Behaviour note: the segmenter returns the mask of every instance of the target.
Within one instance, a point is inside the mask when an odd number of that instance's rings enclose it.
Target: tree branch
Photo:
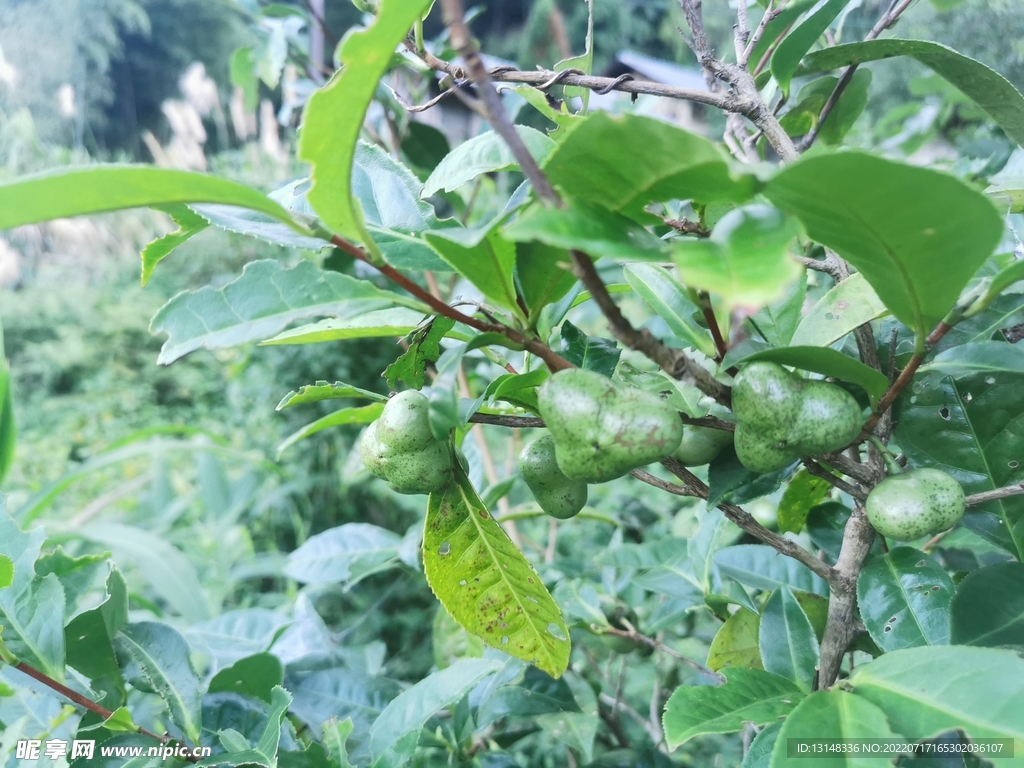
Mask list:
[[[788,556],[807,566],[810,570],[830,583],[834,580],[833,569],[824,562],[795,542],[769,530],[762,525],[746,511],[734,504],[724,502],[717,505],[726,517],[747,533],[775,549],[781,554]],[[709,499],[709,487],[677,461],[670,458],[662,461],[663,465],[683,481],[686,487],[693,490],[694,495],[705,500]]]
[[[695,670],[720,683],[725,681],[724,676],[695,661],[680,654],[669,646],[655,638],[650,637],[640,632],[626,620],[622,619],[623,624],[628,628],[622,629],[612,627],[603,629],[602,633],[626,638],[634,642],[646,645],[669,656],[689,666]]]
[[[490,414],[477,412],[469,418],[469,422],[513,428],[545,428],[545,422],[540,417],[512,415]],[[681,413],[679,417],[682,422],[687,425],[716,429],[730,432],[735,430],[735,424],[712,416],[698,417],[691,417]]]
[[[1024,495],[1024,480],[1013,485],[989,491],[977,493],[966,497],[965,503],[967,507],[977,506],[992,501],[1019,495]]]
[[[809,473],[824,480],[833,486],[846,493],[853,498],[859,501],[864,501],[867,495],[864,491],[851,485],[824,468],[813,459],[808,458],[803,460],[804,465]]]
[[[681,486],[661,479],[641,469],[635,469],[630,474],[635,478],[651,486],[667,492],[674,495],[688,497],[698,497],[697,491],[687,486]]]

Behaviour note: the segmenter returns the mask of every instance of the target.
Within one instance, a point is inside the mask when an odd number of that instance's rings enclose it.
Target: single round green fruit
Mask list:
[[[747,366],[736,378],[733,389],[732,402],[737,424],[734,440],[737,455],[741,463],[752,471],[766,473],[780,470],[802,456],[826,453],[843,448],[856,438],[862,425],[861,408],[850,393],[836,385],[821,381],[809,381],[775,363],[758,361]]]
[[[868,519],[877,531],[885,537],[900,541],[908,541],[949,529],[963,517],[965,510],[965,496],[962,486],[946,472],[932,468],[921,468],[888,477],[873,489],[866,500],[865,509]]]
[[[713,428],[685,425],[682,440],[673,457],[685,466],[692,467],[705,465],[713,461],[724,448],[733,442],[733,433]]]
[[[545,435],[526,446],[521,452],[518,459],[518,470],[543,511],[549,515],[559,519],[567,519],[576,515],[586,504],[588,497],[588,485],[583,481],[570,479],[564,475],[558,467],[555,455],[555,443],[551,435]]]
[[[435,439],[431,429],[428,414],[429,400],[417,390],[407,390],[391,398],[385,406],[379,419],[367,428],[360,443],[360,451],[364,464],[371,473],[387,482],[395,491],[405,494],[418,494],[439,491],[448,485],[452,478],[452,457],[447,442]]]
[[[557,464],[566,477],[591,483],[607,482],[633,470],[669,456],[679,447],[683,432],[683,426],[678,414],[667,402],[654,395],[638,389],[618,385],[602,375],[582,369],[562,370],[550,377],[538,391],[538,407],[554,440]]]

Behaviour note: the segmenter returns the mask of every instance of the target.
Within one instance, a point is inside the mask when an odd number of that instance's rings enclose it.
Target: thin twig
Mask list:
[[[688,497],[698,497],[698,494],[692,488],[675,484],[661,479],[642,469],[635,469],[630,474],[635,478],[649,485],[674,495]]]
[[[1019,495],[1024,495],[1024,480],[1016,484],[993,490],[970,495],[966,497],[965,503],[967,507],[976,506],[992,501]]]
[[[604,633],[626,638],[634,642],[646,645],[683,663],[713,680],[720,682],[726,681],[722,675],[695,661],[684,656],[671,647],[656,639],[648,636],[639,631],[627,620],[623,619],[622,622],[626,629],[620,629],[612,627],[603,629]]]
[[[741,67],[747,67],[751,55],[762,38],[768,24],[778,16],[782,9],[775,9],[774,0],[770,0],[759,23],[741,55],[739,57],[737,64]]]
[[[824,480],[833,486],[846,493],[853,498],[863,501],[867,495],[865,492],[849,484],[829,471],[812,459],[806,457],[803,462],[808,472],[812,475]]]

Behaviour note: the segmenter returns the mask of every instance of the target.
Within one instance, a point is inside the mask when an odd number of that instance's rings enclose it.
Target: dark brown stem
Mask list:
[[[747,512],[738,506],[727,502],[716,505],[725,515],[730,520],[747,533],[775,549],[782,554],[790,557],[805,565],[813,572],[830,583],[835,579],[832,568],[795,542],[785,538],[767,529]],[[691,489],[696,497],[707,500],[709,496],[709,487],[677,461],[670,458],[660,462],[681,480],[687,488]]]
[[[825,689],[831,686],[838,677],[843,655],[859,630],[856,615],[856,591],[857,579],[864,561],[870,549],[875,533],[865,515],[861,505],[857,504],[845,528],[842,546],[830,583],[831,589],[827,622],[820,649],[820,662],[818,670],[816,689]]]
[[[867,494],[851,485],[822,466],[812,459],[806,457],[803,462],[808,472],[812,475],[824,480],[833,486],[843,491],[855,499],[862,501],[865,499]]]
[[[577,251],[572,251],[573,271],[586,288],[608,322],[612,335],[624,345],[645,355],[672,377],[692,384],[725,406],[729,404],[729,389],[714,378],[709,372],[687,356],[683,351],[667,347],[645,329],[637,331],[623,315],[601,280],[591,259],[586,255]]]
[[[799,147],[800,152],[806,151],[814,142],[818,136],[825,122],[833,111],[843,93],[849,85],[859,65],[853,64],[846,68],[840,78],[821,111],[817,123],[804,138]],[[883,15],[863,40],[867,42],[875,39],[884,31],[892,26],[915,0],[902,0],[899,4],[891,8]]]
[[[517,330],[501,324],[484,321],[470,315],[465,314],[450,306],[387,264],[373,264],[362,249],[334,234],[330,240],[334,246],[354,257],[374,267],[386,277],[423,302],[440,315],[457,321],[483,332],[493,332],[501,334],[543,360],[550,370],[555,371],[572,368],[571,364],[540,341],[529,337]]]
[[[701,309],[706,323],[707,323],[716,347],[718,354],[715,358],[717,362],[722,362],[728,351],[728,346],[726,341],[722,336],[720,327],[717,321],[709,295],[705,291],[699,294]]]
[[[11,666],[59,694],[78,706],[97,715],[105,720],[109,719],[114,713],[57,681],[23,661]],[[166,734],[161,736],[139,727],[137,732],[165,744],[172,741],[176,741]],[[200,758],[191,756],[184,758],[190,762],[197,763]]]

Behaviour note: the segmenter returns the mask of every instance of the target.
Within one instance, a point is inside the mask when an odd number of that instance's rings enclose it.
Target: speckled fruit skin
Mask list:
[[[360,450],[364,464],[371,473],[387,482],[394,491],[405,494],[420,494],[438,491],[447,486],[452,478],[452,458],[447,443],[436,439],[431,431],[428,414],[428,399],[418,391],[408,389],[388,400],[379,419],[367,428],[360,443]]]
[[[669,456],[679,447],[684,428],[677,412],[666,402],[654,395],[640,390],[617,385],[600,374],[580,369],[559,371],[546,381],[538,392],[539,409],[555,442],[557,465],[568,478],[593,483],[607,482],[633,470]]]
[[[873,489],[866,500],[865,509],[868,519],[877,531],[884,536],[899,541],[908,541],[949,529],[963,517],[965,510],[965,496],[962,486],[946,472],[932,468],[921,468],[888,477]]]
[[[551,435],[545,435],[526,446],[521,452],[518,459],[518,470],[543,511],[554,518],[567,519],[576,515],[586,504],[588,497],[588,487],[585,481],[571,479],[565,476],[558,467],[555,454],[555,443]]]
[[[692,467],[705,465],[713,461],[724,448],[733,442],[733,436],[731,432],[705,427],[686,425],[684,429],[682,441],[674,456],[677,460],[685,466]]]
[[[852,395],[836,385],[820,381],[808,381],[776,364],[768,362],[754,362],[743,369],[736,378],[733,389],[732,403],[737,422],[734,441],[737,455],[742,464],[752,471],[766,473],[780,470],[802,456],[825,453],[843,448],[856,438],[862,425],[861,409]]]

